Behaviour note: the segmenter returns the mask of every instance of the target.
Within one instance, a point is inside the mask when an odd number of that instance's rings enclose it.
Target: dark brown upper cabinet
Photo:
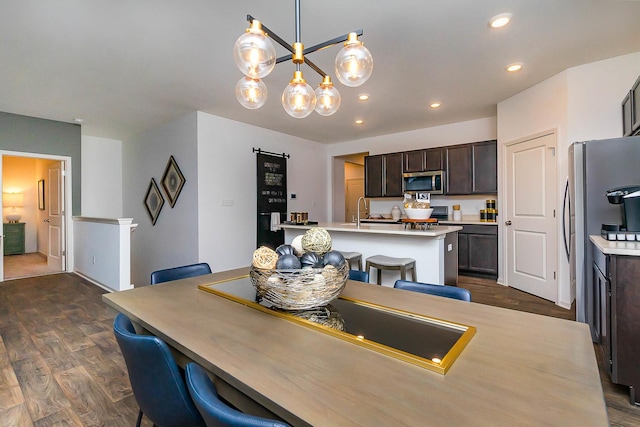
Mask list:
[[[472,144],[472,193],[477,194],[497,193],[497,142],[494,140],[492,141],[481,142]]]
[[[413,172],[436,171],[443,169],[443,148],[432,148],[430,149],[416,150],[403,153],[404,157],[404,172]]]
[[[402,189],[403,157],[403,153],[392,153],[388,154],[369,156],[365,157],[365,197],[371,198],[382,197],[399,197],[403,196]]]
[[[633,132],[632,127],[633,121],[632,114],[633,116],[632,103],[633,98],[632,97],[633,93],[631,90],[622,101],[622,107],[623,129],[623,136],[631,136]]]
[[[497,142],[494,140],[446,147],[446,194],[451,195],[486,194],[490,194],[497,193]]]
[[[471,145],[465,144],[463,145],[446,147],[446,194],[451,195],[466,194],[470,194],[472,190],[472,156]]]

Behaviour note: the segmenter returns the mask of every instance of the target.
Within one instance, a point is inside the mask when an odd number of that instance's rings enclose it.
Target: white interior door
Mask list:
[[[65,269],[65,231],[64,227],[65,223],[64,198],[64,162],[58,161],[50,164],[48,168],[48,182],[46,186],[46,194],[48,201],[48,217],[43,221],[48,222],[48,241],[47,260],[49,272],[62,271]]]
[[[556,276],[557,264],[557,237],[555,213],[556,175],[556,164],[555,157],[556,137],[555,132],[525,141],[508,145],[506,149],[505,162],[506,162],[505,235],[507,285],[557,303],[558,295],[558,288]]]
[[[364,197],[364,179],[350,179],[346,181],[345,204],[345,222],[351,222],[357,217],[357,206],[359,197]],[[366,217],[369,212],[363,209],[360,213],[360,217]]]

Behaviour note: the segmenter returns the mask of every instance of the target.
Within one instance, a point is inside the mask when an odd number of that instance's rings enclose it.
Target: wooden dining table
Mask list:
[[[352,281],[347,281],[342,297],[474,327],[475,333],[446,373],[442,374],[283,318],[203,290],[198,286],[246,276],[248,268],[228,271],[107,294],[102,297],[107,305],[126,315],[140,328],[165,340],[174,351],[181,364],[194,360],[211,373],[222,395],[243,411],[281,418],[292,425],[315,426],[605,426],[609,424],[595,355],[588,326],[582,323]],[[415,335],[415,341],[429,338]]]

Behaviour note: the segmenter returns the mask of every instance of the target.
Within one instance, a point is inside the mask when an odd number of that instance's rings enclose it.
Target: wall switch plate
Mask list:
[[[448,244],[447,251],[452,251],[452,244]]]

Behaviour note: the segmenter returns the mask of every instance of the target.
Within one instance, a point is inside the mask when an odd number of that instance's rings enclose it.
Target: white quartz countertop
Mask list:
[[[462,230],[462,226],[453,226],[443,225],[431,226],[429,230],[413,229],[407,227],[403,224],[376,224],[362,223],[358,229],[356,223],[320,223],[316,225],[303,225],[281,224],[280,227],[284,229],[297,229],[304,230],[316,227],[321,227],[330,232],[338,232],[361,233],[388,235],[399,235],[420,237],[443,238],[446,234]]]
[[[590,239],[597,248],[605,254],[610,255],[617,255],[640,256],[640,242],[636,241],[609,241],[598,235],[589,235]]]

